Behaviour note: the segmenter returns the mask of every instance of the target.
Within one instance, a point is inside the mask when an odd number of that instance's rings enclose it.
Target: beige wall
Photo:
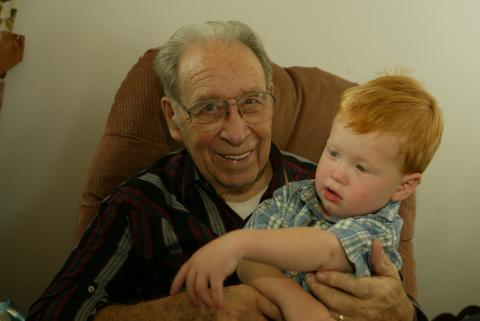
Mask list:
[[[474,0],[384,1],[284,1],[227,1],[217,0],[195,1],[154,0],[144,1],[22,1],[17,0],[19,11],[14,31],[27,35],[24,61],[8,73],[5,100],[0,116],[0,299],[10,297],[24,310],[41,292],[58,269],[69,251],[82,181],[100,135],[115,92],[128,69],[147,48],[159,45],[180,25],[211,19],[239,19],[251,25],[263,38],[274,61],[283,65],[317,66],[350,79],[361,82],[371,78],[384,69],[401,65],[410,67],[414,73],[437,97],[444,109],[446,128],[443,143],[419,190],[416,247],[419,283],[419,299],[431,317],[444,310],[455,312],[467,304],[480,304],[479,214],[475,205],[480,177],[479,125],[480,113],[480,19],[480,2]]]

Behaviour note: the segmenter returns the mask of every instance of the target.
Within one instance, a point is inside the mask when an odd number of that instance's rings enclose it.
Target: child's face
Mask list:
[[[336,119],[333,124],[331,132],[325,149],[319,161],[315,179],[316,191],[320,198],[326,214],[341,217],[349,217],[371,213],[381,208],[391,200],[399,200],[398,192],[405,178],[400,171],[401,161],[398,156],[399,144],[399,139],[393,136],[385,135],[379,136],[375,133],[357,134],[350,129],[343,126],[341,120]]]

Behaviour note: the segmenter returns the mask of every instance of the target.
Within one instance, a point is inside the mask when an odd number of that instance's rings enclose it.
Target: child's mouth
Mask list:
[[[325,188],[324,193],[324,197],[329,201],[333,203],[339,203],[342,199],[340,195],[338,194],[333,190],[329,188]]]

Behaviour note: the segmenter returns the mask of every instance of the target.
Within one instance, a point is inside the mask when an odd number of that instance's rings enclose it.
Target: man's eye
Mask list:
[[[203,112],[214,112],[218,111],[219,108],[217,103],[211,102],[207,102],[209,103],[202,104],[202,108],[200,108],[200,111]]]
[[[253,106],[261,104],[261,100],[256,96],[252,96],[252,97],[245,98],[242,103],[245,106]]]
[[[198,116],[204,115],[215,114],[221,112],[222,108],[220,107],[218,103],[211,101],[213,102],[204,102],[198,103],[193,107],[192,108],[192,114]]]
[[[212,101],[210,101],[205,102],[197,103],[193,108],[192,106],[191,112],[192,116],[201,120],[207,120],[209,121],[216,118],[221,117],[224,112],[222,107],[218,102]]]

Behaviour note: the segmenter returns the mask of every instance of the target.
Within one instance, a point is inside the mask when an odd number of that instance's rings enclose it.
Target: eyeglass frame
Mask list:
[[[275,105],[276,99],[272,92],[268,91],[256,91],[237,96],[224,99],[218,98],[208,99],[201,101],[195,102],[189,107],[181,103],[177,98],[169,97],[174,101],[189,115],[189,119],[196,119],[192,115],[192,109],[198,105],[211,101],[214,102],[218,101],[222,102],[224,107],[230,107],[234,105],[239,105],[239,100],[243,98],[248,98],[249,96],[260,95],[262,94],[270,96],[272,99],[272,103]],[[240,109],[238,109],[239,114],[243,120],[243,115]],[[225,120],[228,114],[226,110],[223,120]],[[228,102],[234,98],[235,103],[230,103]]]

